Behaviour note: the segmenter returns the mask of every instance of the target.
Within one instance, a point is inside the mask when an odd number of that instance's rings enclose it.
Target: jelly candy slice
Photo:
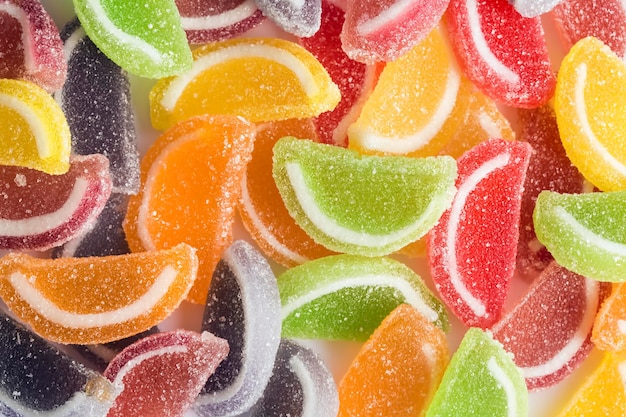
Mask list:
[[[522,17],[507,0],[452,0],[447,11],[446,20],[453,48],[466,76],[482,91],[497,102],[514,107],[531,108],[538,107],[547,102],[553,95],[556,81],[549,59],[548,52],[540,19]]]
[[[181,16],[182,26],[186,33],[189,44],[200,44],[232,38],[251,29],[264,21],[264,16],[257,6],[254,0],[174,0]]]
[[[540,242],[546,246],[558,263],[570,270],[586,277],[602,281],[621,282],[626,279],[626,191],[578,194],[561,194],[544,190],[538,197],[533,217],[537,236]]]
[[[386,65],[373,91],[366,101],[356,122],[348,128],[349,146],[363,153],[390,154],[401,154],[413,156],[426,156],[436,154],[450,139],[462,123],[469,98],[470,84],[463,79],[457,68],[452,54],[441,30],[437,27],[423,41],[397,60]]]
[[[595,38],[585,38],[574,45],[565,57],[559,70],[557,87],[555,97],[555,109],[560,135],[568,156],[572,162],[589,181],[603,191],[617,191],[626,189],[626,147],[624,143],[623,129],[626,124],[626,114],[621,110],[626,104],[626,98],[621,92],[626,86],[626,64],[605,45]]]
[[[443,329],[447,329],[448,323],[445,310],[441,302],[435,297],[416,273],[405,265],[390,258],[371,258],[349,255],[336,255],[308,262],[288,270],[278,277],[278,283],[282,305],[282,337],[293,338],[313,338],[365,341],[392,310],[402,303],[407,303],[420,312],[426,320]]]
[[[393,310],[376,331],[363,346],[339,384],[340,411],[337,417],[370,416],[386,416],[390,417],[423,416],[438,387],[449,361],[449,352],[445,334],[422,316],[419,312],[409,305],[403,304]]]
[[[246,417],[280,417],[284,416],[297,417],[306,417],[312,415],[323,417],[336,417],[339,409],[339,400],[336,386],[331,373],[324,363],[313,351],[302,346],[294,341],[283,339],[280,344],[272,374],[261,399],[255,404],[251,410],[242,415]]]
[[[362,156],[351,150],[294,138],[283,138],[275,144],[273,174],[279,190],[287,208],[298,224],[319,243],[334,251],[369,256],[376,256],[389,254],[424,235],[437,221],[444,210],[449,206],[455,191],[453,184],[456,174],[456,163],[451,157],[412,158],[396,156]]]
[[[150,106],[152,125],[157,129],[163,130],[177,122],[198,114],[228,114],[241,116],[252,122],[257,122],[312,117],[334,108],[340,100],[340,92],[319,62],[306,49],[295,43],[280,39],[258,38],[242,38],[208,44],[195,50],[193,67],[177,77],[166,78],[159,81],[150,92]]]
[[[432,277],[443,300],[466,325],[487,328],[500,318],[514,270],[519,230],[520,206],[525,174],[532,149],[527,143],[492,139],[475,146],[458,160],[459,174],[457,181],[458,191],[450,209],[444,213],[439,222],[428,234],[428,259]]]
[[[106,57],[86,36],[77,19],[67,24],[62,33],[65,53],[68,58],[68,79],[63,88],[55,96],[66,116],[72,136],[72,152],[79,155],[102,154],[109,158],[111,175],[113,182],[113,191],[136,195],[139,189],[139,159],[133,112],[130,100],[130,87],[127,73]]]
[[[332,252],[321,245],[314,242],[310,236],[298,226],[288,212],[281,198],[272,176],[272,168],[273,146],[279,138],[290,135],[306,138],[314,138],[316,134],[312,121],[308,119],[292,119],[292,120],[269,123],[258,126],[251,160],[248,164],[242,187],[239,211],[244,225],[255,241],[266,254],[274,260],[288,267],[294,266],[313,259],[332,254]]]
[[[196,411],[202,416],[235,416],[249,409],[260,399],[271,376],[280,341],[280,300],[275,277],[268,263],[251,245],[244,241],[235,241],[225,252],[215,271],[207,300],[202,328],[228,341],[230,351],[227,357],[208,380],[194,406]]]
[[[105,370],[104,375],[116,385],[123,387],[106,417],[160,416],[182,417],[187,409],[190,408],[205,382],[228,353],[228,346],[227,342],[206,332],[201,334],[186,330],[179,329],[146,337],[128,347],[118,354]]]
[[[31,82],[18,80],[0,79],[0,117],[3,127],[0,133],[0,148],[4,150],[0,154],[0,164],[32,168],[52,174],[63,174],[69,169],[69,161],[71,142],[70,131],[64,115],[60,107],[46,91]]]
[[[397,59],[423,40],[439,22],[447,7],[450,0],[414,0],[406,1],[392,0],[378,1],[369,0],[365,1],[347,1],[346,20],[341,36],[344,49],[351,58],[362,62],[373,63],[379,61],[389,62]]]
[[[0,391],[0,413],[11,417],[52,415],[59,416],[104,416],[118,393],[116,389],[106,378],[94,371],[87,369],[5,314],[0,312]]]
[[[308,37],[313,35],[319,30],[321,23],[321,17],[322,9],[321,0],[301,0],[297,1],[289,0],[256,0],[257,5],[264,15],[285,31],[299,37]]]
[[[232,116],[207,116],[194,117],[175,126],[159,137],[148,150],[141,163],[142,189],[139,194],[130,199],[124,227],[131,251],[163,249],[184,242],[197,249],[200,266],[197,278],[187,300],[200,304],[205,302],[212,274],[223,250],[231,243],[236,204],[239,199],[246,164],[250,158],[254,136],[254,126],[240,118]]]
[[[87,344],[104,343],[126,337],[148,329],[164,319],[180,304],[187,294],[196,275],[198,261],[194,249],[187,245],[181,244],[168,250],[107,257],[43,259],[34,258],[25,254],[11,253],[0,259],[0,296],[15,315],[28,324],[40,335],[52,341],[70,344]]]
[[[610,417],[626,415],[626,397],[624,386],[626,382],[626,360],[623,355],[607,353],[598,367],[584,382],[557,417]]]
[[[50,92],[60,89],[65,81],[67,66],[63,55],[62,44],[57,27],[40,2],[35,0],[4,0],[0,5],[0,55],[2,59],[0,63],[0,78],[20,78],[30,80]]]
[[[3,185],[2,190],[3,203],[0,207],[0,249],[13,249],[45,250],[64,243],[91,227],[102,210],[111,192],[111,180],[109,176],[107,159],[99,154],[83,157],[73,157],[69,171],[61,175],[51,175],[28,168],[5,166],[0,166],[0,181]]]
[[[610,296],[605,300],[597,314],[593,328],[592,337],[592,342],[601,350],[616,352],[621,352],[626,350],[626,286],[623,284],[613,284],[613,290]]]
[[[522,16],[527,17],[537,17],[550,11],[554,9],[556,5],[564,0],[508,0]]]
[[[502,343],[505,350],[512,353],[516,364],[521,370],[530,391],[549,387],[563,380],[587,357],[593,346],[590,339],[593,323],[600,304],[610,290],[610,284],[596,282],[571,272],[553,262],[541,274],[526,294],[508,314],[492,328],[494,338]]]
[[[174,0],[144,0],[140,1],[98,0],[73,0],[75,11],[88,36],[110,59],[129,72],[142,77],[151,78],[159,78],[175,75],[190,68],[192,63],[192,57]]]
[[[532,218],[537,197],[541,191],[548,190],[566,193],[579,193],[584,190],[585,182],[578,170],[567,157],[561,141],[554,111],[551,106],[546,105],[539,108],[527,110],[521,109],[518,113],[519,117],[520,133],[519,140],[527,142],[532,146],[534,151],[531,156],[524,187],[521,206],[520,233],[517,252],[516,271],[519,275],[531,280],[535,278],[553,259],[550,253],[537,239]]]
[[[519,369],[514,364],[510,355],[504,351],[500,343],[494,340],[489,333],[477,328],[470,328],[466,333],[444,374],[442,381],[427,412],[425,417],[462,416],[491,417],[495,416],[524,417],[528,415],[528,394],[524,379]]]

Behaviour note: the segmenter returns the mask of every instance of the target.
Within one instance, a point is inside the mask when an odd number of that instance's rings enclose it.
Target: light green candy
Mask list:
[[[620,282],[626,281],[626,191],[577,194],[562,194],[545,191],[539,195],[533,215],[534,227],[539,240],[549,251],[560,265],[574,272],[589,278],[601,281]]]
[[[89,37],[105,55],[125,70],[139,76],[149,78],[160,78],[176,75],[190,68],[193,60],[184,30],[182,28],[180,16],[174,0],[74,0],[74,8],[85,31]]]
[[[436,393],[426,413],[426,417],[458,417],[462,416],[483,417],[528,417],[528,391],[521,371],[515,366],[510,355],[505,351],[500,343],[496,341],[486,332],[477,328],[471,328],[466,333],[457,351],[453,356]]]
[[[308,262],[288,270],[278,277],[278,284],[282,307],[282,336],[289,338],[365,341],[395,307],[404,303],[412,305],[430,321],[444,330],[448,329],[448,319],[443,304],[431,292],[415,272],[403,264],[390,258],[373,258],[350,255],[335,255]]]
[[[287,137],[278,141],[274,148],[273,174],[277,186],[289,212],[299,226],[303,228],[315,241],[333,251],[366,256],[383,256],[394,252],[426,234],[450,205],[456,190],[454,185],[457,174],[456,160],[448,156],[421,158],[397,156],[362,156],[355,151],[335,146],[317,143],[312,141]]]

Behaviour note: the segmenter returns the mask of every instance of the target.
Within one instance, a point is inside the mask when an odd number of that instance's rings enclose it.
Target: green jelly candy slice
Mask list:
[[[442,302],[435,297],[415,272],[403,264],[390,258],[373,258],[342,254],[323,258],[308,262],[288,270],[278,277],[278,284],[282,307],[282,336],[289,338],[365,341],[394,308],[403,303],[410,304],[428,320],[444,330],[448,329],[448,320]]]
[[[131,73],[148,78],[159,78],[176,75],[190,68],[193,60],[186,36],[181,24],[181,19],[174,0],[74,0],[74,7],[78,17],[86,33],[104,54],[121,67]]]
[[[461,416],[484,417],[526,417],[528,413],[528,391],[522,374],[513,362],[511,355],[505,352],[501,344],[493,339],[490,334],[478,328],[470,328],[465,335],[457,351],[453,356],[425,417],[457,417]]]
[[[560,265],[583,276],[600,281],[619,282],[626,281],[626,191],[589,193],[581,194],[563,194],[545,191],[539,195],[533,215],[536,234],[540,242],[544,244]]]
[[[421,158],[397,156],[362,156],[355,151],[335,146],[287,137],[278,141],[274,148],[273,174],[278,188],[288,210],[297,223],[317,242],[334,251],[365,256],[383,256],[391,253],[422,237],[437,221],[441,215],[450,205],[456,189],[454,185],[457,174],[456,160],[448,156]]]

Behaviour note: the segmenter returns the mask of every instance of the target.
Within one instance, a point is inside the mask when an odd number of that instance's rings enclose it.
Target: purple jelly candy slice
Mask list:
[[[305,0],[301,1],[285,0],[256,0],[257,5],[264,15],[274,22],[278,26],[287,32],[300,37],[311,37],[320,29],[322,8],[321,0]]]
[[[68,61],[68,71],[67,80],[62,90],[55,94],[66,116],[72,136],[72,151],[79,155],[102,154],[109,158],[111,175],[113,183],[113,191],[128,194],[137,194],[140,185],[139,172],[139,158],[133,112],[130,99],[130,87],[127,73],[103,54],[86,35],[78,20],[74,19],[63,30],[61,36],[64,42],[64,51]]]
[[[196,401],[195,408],[200,415],[212,417],[238,415],[252,407],[261,396],[271,374],[280,340],[281,325],[280,318],[280,300],[275,277],[268,263],[251,245],[244,241],[236,241],[226,250],[213,275],[206,305],[202,329],[229,341],[230,353],[207,382],[202,393]]]

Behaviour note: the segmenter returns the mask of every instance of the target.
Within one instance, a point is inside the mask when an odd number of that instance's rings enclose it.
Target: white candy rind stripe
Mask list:
[[[123,386],[124,384],[123,380],[128,373],[132,371],[133,368],[145,361],[158,356],[177,354],[184,354],[188,352],[188,347],[184,345],[173,345],[164,347],[143,353],[129,360],[118,372],[114,380],[114,384]]]
[[[41,117],[27,104],[15,97],[10,95],[0,93],[0,106],[4,106],[8,107],[20,115],[28,125],[34,137],[39,158],[44,159],[51,157],[52,151],[48,143],[48,133],[44,127]]]
[[[487,365],[489,372],[505,392],[507,399],[507,417],[516,417],[518,414],[518,408],[516,390],[511,380],[497,362],[495,357],[492,357],[488,360]]]
[[[362,36],[367,36],[379,30],[401,16],[415,1],[413,0],[398,0],[389,6],[383,9],[380,14],[368,20],[366,20],[357,25],[357,32]]]
[[[258,9],[254,0],[246,0],[233,9],[215,15],[201,16],[196,17],[188,16],[181,16],[182,27],[186,30],[213,30],[228,27],[236,24],[252,16]]]
[[[581,240],[585,242],[586,245],[594,246],[603,251],[622,257],[626,257],[626,244],[621,243],[609,240],[593,232],[583,225],[571,214],[562,206],[558,206],[554,208],[554,214],[570,227],[573,232],[579,236]]]

